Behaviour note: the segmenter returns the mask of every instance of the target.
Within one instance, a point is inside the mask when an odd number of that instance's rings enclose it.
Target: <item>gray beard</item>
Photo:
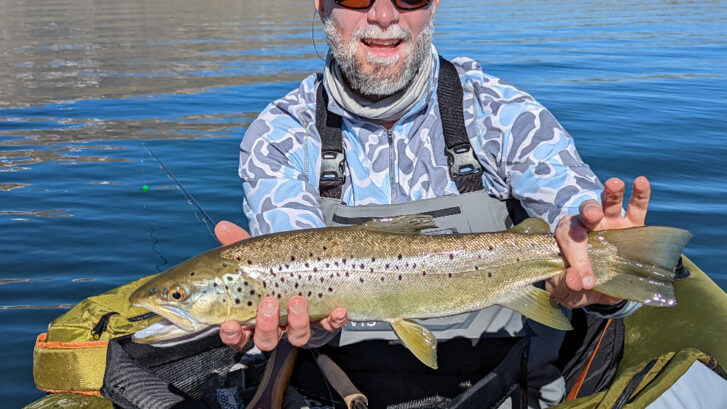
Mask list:
[[[329,17],[324,20],[324,30],[330,50],[346,80],[351,88],[363,95],[378,98],[392,95],[408,86],[416,75],[425,58],[429,58],[434,29],[434,14],[431,14],[428,26],[422,31],[415,42],[411,42],[412,36],[410,31],[397,26],[391,26],[385,31],[377,26],[361,27],[352,33],[350,41],[346,44]],[[405,48],[405,59],[401,72],[395,72],[394,67],[400,59],[399,55],[383,58],[367,54],[366,59],[374,68],[370,74],[363,71],[363,63],[357,60],[356,52],[360,44],[360,38],[390,38],[394,37],[408,42]]]

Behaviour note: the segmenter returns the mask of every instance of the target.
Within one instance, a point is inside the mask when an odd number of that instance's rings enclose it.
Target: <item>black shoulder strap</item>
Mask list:
[[[322,144],[321,153],[322,160],[319,184],[319,188],[321,197],[340,198],[342,187],[345,181],[345,153],[343,148],[342,133],[342,117],[327,110],[328,97],[322,82],[318,85],[316,101],[316,127],[321,137]]]
[[[440,65],[438,87],[437,91],[439,108],[442,124],[450,173],[460,193],[464,193],[482,190],[484,187],[482,181],[482,169],[481,165],[475,156],[466,131],[463,113],[463,89],[456,69],[452,63],[440,56]]]
[[[437,94],[450,172],[460,194],[484,189],[481,177],[482,168],[474,153],[466,132],[463,113],[463,91],[459,76],[453,64],[440,56],[440,70]],[[321,81],[317,89],[316,108],[316,127],[322,139],[322,163],[319,183],[320,197],[340,198],[342,186],[345,181],[345,155],[341,133],[342,117],[327,110],[328,96]]]

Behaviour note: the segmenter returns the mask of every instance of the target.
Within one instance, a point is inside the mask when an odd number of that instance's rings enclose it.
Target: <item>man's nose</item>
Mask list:
[[[367,18],[370,24],[376,24],[384,28],[396,23],[399,21],[399,10],[394,5],[392,0],[377,0],[370,8],[367,14]]]

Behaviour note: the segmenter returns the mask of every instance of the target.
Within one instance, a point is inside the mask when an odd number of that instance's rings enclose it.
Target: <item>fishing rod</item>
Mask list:
[[[216,224],[213,220],[201,206],[188,190],[181,183],[171,171],[153,151],[146,143],[142,143],[142,144],[153,158],[165,171],[168,175],[175,183],[177,187],[181,190],[188,200],[188,202],[195,206],[199,211],[208,230],[212,237],[216,239],[213,229]]]

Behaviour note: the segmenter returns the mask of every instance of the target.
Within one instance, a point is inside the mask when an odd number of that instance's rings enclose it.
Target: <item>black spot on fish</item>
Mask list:
[[[321,298],[323,297],[323,294],[322,293],[318,293],[318,297]]]
[[[478,271],[479,269],[479,267],[477,266],[475,266],[475,270]]]
[[[320,282],[323,282],[324,281],[324,277],[321,277],[320,280]]]
[[[282,266],[279,266],[278,269],[278,271],[282,271]]]
[[[277,289],[279,286],[279,285],[276,281],[275,286]]]
[[[340,272],[336,272],[336,277],[340,277]]]
[[[478,255],[478,259],[481,259],[481,255]]]
[[[228,264],[227,263],[223,263],[222,265],[224,268],[228,267]]]
[[[350,273],[349,275],[349,272],[345,272],[345,276],[348,277],[349,277]]]
[[[236,259],[237,261],[241,261],[241,257],[237,256]]]
[[[384,276],[381,276],[381,280],[383,283],[385,279]]]
[[[285,282],[285,278],[283,277],[281,277],[280,280],[281,283],[284,283]]]
[[[250,265],[252,265],[252,261],[251,260],[247,260],[247,264]]]
[[[243,282],[244,286],[248,286],[250,284],[246,281]]]
[[[253,305],[252,301],[248,301],[247,304],[247,306],[252,306]]]
[[[238,287],[237,290],[237,292],[242,292],[242,288],[240,287]]]
[[[321,257],[316,257],[317,262],[318,261],[321,261]]]
[[[223,298],[222,301],[223,303],[226,302],[226,299]]]
[[[359,278],[360,282],[363,283],[364,281],[364,279],[363,278]]]
[[[324,246],[322,247],[323,251],[326,251],[328,249],[326,248],[328,247]]]
[[[365,268],[365,266],[362,262],[362,264],[360,264],[360,268],[363,269]]]
[[[318,272],[318,268],[316,267],[315,267],[312,269],[314,270],[312,271],[317,273]]]
[[[334,274],[330,274],[330,277],[328,277],[332,279],[334,276]]]
[[[385,269],[389,269],[390,265],[388,262],[385,266]]]
[[[240,304],[240,299],[235,299],[235,304]]]
[[[333,288],[331,287],[329,287],[328,290],[329,292],[333,292]]]
[[[300,274],[299,273],[297,277],[299,278],[297,279],[302,279],[302,275]]]
[[[398,254],[397,258],[400,260],[404,257],[403,256],[402,254]]]
[[[448,273],[448,277],[451,278],[452,277],[452,273]]]
[[[312,295],[312,291],[309,291],[307,294],[308,298],[309,297]]]
[[[520,262],[520,259],[518,258],[516,258],[516,262]]]
[[[195,272],[191,272],[190,275],[190,276],[194,276],[195,274]]]
[[[371,260],[373,262],[377,261],[376,260],[375,257],[372,257]]]
[[[489,245],[488,248],[491,252],[494,248],[492,245]]]
[[[281,294],[277,294],[277,298],[280,299],[281,298]]]
[[[325,263],[325,267],[328,268],[330,267],[330,263]]]
[[[270,274],[274,274],[273,270],[271,267],[269,270]]]
[[[413,263],[412,268],[414,268],[415,269],[417,265],[416,263]]]
[[[289,269],[290,265],[289,267],[289,264],[285,264],[285,268],[288,269]]]
[[[291,261],[295,261],[295,256],[291,256]]]
[[[374,272],[374,268],[372,268],[374,267],[370,268],[370,272],[373,273]]]
[[[399,266],[397,265],[396,264],[395,268],[398,272],[399,269]]]
[[[335,266],[339,266],[339,264],[336,260],[334,263]]]
[[[225,286],[225,290],[229,290],[229,288],[226,284]]]
[[[307,279],[310,281],[312,279],[312,275],[308,275]]]
[[[487,275],[489,275],[487,276],[491,278],[492,277],[492,273],[490,272],[489,271]]]
[[[407,263],[409,262],[405,263],[405,267],[408,268],[409,267],[409,263]]]
[[[218,283],[216,282],[214,282],[213,285],[214,287],[218,287]]]
[[[234,280],[233,279],[231,276],[227,276],[227,280],[230,281]]]
[[[255,294],[255,290],[250,290],[250,295],[254,295]]]
[[[402,276],[400,273],[398,276],[399,281],[400,280],[402,280]]]
[[[299,287],[299,283],[296,282],[294,286],[296,288],[298,288]]]
[[[449,259],[452,260],[454,259],[454,254],[449,253],[451,254],[449,254]]]
[[[426,271],[422,271],[422,275],[425,276],[426,275]]]
[[[309,257],[313,257],[313,253],[311,253],[313,252],[309,253]]]
[[[346,259],[342,259],[342,263],[345,264],[346,264],[347,260]]]
[[[308,262],[307,262],[304,264],[307,269],[309,266],[310,266]]]
[[[263,281],[263,287],[266,288],[267,288],[266,281]]]
[[[294,273],[291,272],[290,275],[291,278],[294,278]]]

